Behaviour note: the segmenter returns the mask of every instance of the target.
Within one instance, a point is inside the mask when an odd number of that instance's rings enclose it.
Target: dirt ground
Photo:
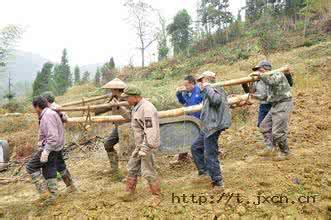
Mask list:
[[[291,116],[289,143],[292,155],[290,160],[278,162],[272,160],[272,157],[263,157],[257,156],[257,152],[263,148],[262,138],[255,126],[256,111],[257,105],[250,106],[246,112],[248,120],[246,124],[236,123],[220,137],[220,145],[226,153],[222,163],[225,185],[225,194],[213,194],[210,184],[195,184],[191,181],[196,175],[195,165],[191,162],[173,167],[169,165],[172,156],[160,155],[156,156],[157,168],[162,180],[162,204],[157,208],[152,208],[145,205],[150,196],[145,182],[140,180],[137,190],[138,196],[137,201],[126,203],[117,198],[122,194],[124,187],[123,183],[114,182],[108,173],[109,165],[106,155],[102,147],[98,150],[85,153],[76,150],[69,155],[68,166],[80,191],[69,195],[64,194],[64,184],[59,180],[61,195],[54,205],[42,208],[33,203],[37,198],[34,188],[24,170],[20,173],[20,180],[6,185],[0,185],[0,218],[10,219],[14,218],[23,219],[30,217],[41,217],[47,219],[51,217],[68,217],[78,219],[100,219],[110,217],[132,219],[142,218],[149,219],[191,219],[195,218],[208,219],[268,218],[273,219],[281,218],[290,219],[300,218],[313,219],[331,219],[331,202],[330,149],[331,145],[330,126],[330,87],[328,81],[294,92],[295,102],[295,108]],[[0,177],[11,177],[14,167],[6,173],[2,173]],[[185,202],[182,194],[186,196]]]

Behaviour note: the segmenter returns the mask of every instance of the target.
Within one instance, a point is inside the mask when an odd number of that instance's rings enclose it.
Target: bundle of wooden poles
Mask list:
[[[85,111],[94,112],[99,109],[106,108],[110,108],[116,106],[126,106],[129,104],[126,102],[122,102],[110,103],[95,105],[86,105],[88,103],[93,102],[99,100],[108,99],[111,97],[108,95],[104,95],[86,99],[79,101],[63,104],[59,111]],[[175,117],[191,113],[200,111],[202,108],[202,104],[193,106],[185,107],[163,111],[159,111],[160,118]],[[248,76],[246,77],[218,82],[211,86],[224,86],[222,87],[244,84],[253,82],[259,80],[259,77],[255,76]],[[94,123],[117,122],[127,122],[127,119],[126,119],[120,115],[111,115],[107,116],[95,116],[89,117],[88,121]],[[249,94],[245,94],[243,95],[236,95],[228,98],[228,102],[230,106],[241,106],[252,103],[252,101]],[[72,117],[68,119],[68,123],[81,123],[86,122],[86,117]],[[290,69],[288,65],[283,67],[269,72],[266,74],[271,74],[275,72],[282,72],[286,74],[290,74]],[[84,104],[85,106],[73,107],[69,107],[71,106],[80,105]]]

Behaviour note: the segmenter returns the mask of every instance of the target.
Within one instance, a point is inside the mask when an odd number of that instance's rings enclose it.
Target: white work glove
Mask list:
[[[149,151],[148,147],[144,145],[140,145],[136,147],[131,156],[135,158],[135,157],[139,156],[137,157],[143,158],[141,157],[146,157],[148,155]]]
[[[140,149],[140,152],[139,150],[138,155],[140,158],[145,157],[149,154],[148,153],[146,150],[142,149]]]
[[[50,153],[49,151],[45,150],[43,150],[41,154],[40,161],[42,163],[47,163],[48,161],[48,157]]]

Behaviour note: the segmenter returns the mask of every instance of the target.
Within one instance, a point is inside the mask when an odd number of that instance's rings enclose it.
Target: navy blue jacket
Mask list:
[[[200,89],[198,85],[195,85],[195,86],[192,92],[182,91],[178,91],[176,94],[176,96],[179,102],[186,107],[193,106],[191,105],[196,105],[201,103],[203,99],[202,98]],[[191,115],[199,119],[200,119],[200,112],[196,112],[194,113],[188,114]]]

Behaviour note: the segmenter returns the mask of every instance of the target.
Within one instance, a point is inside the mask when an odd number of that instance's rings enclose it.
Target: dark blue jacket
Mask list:
[[[202,102],[202,98],[200,89],[198,85],[195,85],[195,86],[192,92],[190,93],[186,91],[178,91],[176,94],[176,96],[179,102],[186,107],[199,104]],[[200,112],[197,112],[189,114],[199,119],[200,117]]]

